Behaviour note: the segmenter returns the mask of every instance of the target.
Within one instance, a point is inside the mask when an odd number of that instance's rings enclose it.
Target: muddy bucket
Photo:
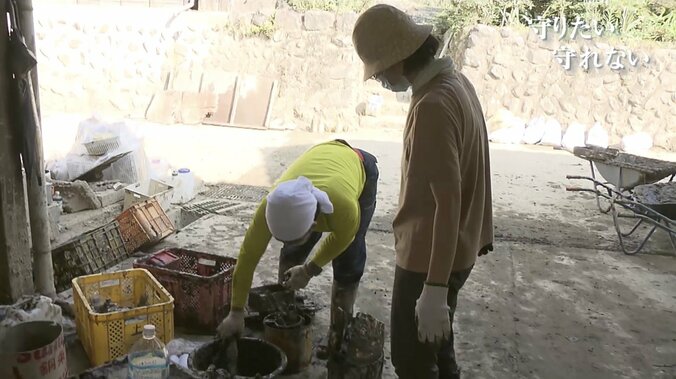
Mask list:
[[[340,353],[330,358],[327,363],[328,379],[342,379],[346,378],[375,379],[381,378],[384,364],[384,349],[385,331],[384,324],[369,314],[357,313],[356,317],[352,318],[348,323],[343,340]]]
[[[328,374],[327,379],[340,379],[349,378],[372,379],[381,379],[384,366],[384,355],[381,355],[380,357],[369,362],[356,362],[349,360],[338,360],[330,359],[327,363]]]
[[[0,342],[1,349],[0,358],[0,378],[15,379],[31,379],[35,378],[52,379],[61,379],[69,377],[68,367],[62,327],[58,324],[50,321],[32,321],[18,324],[8,330]]]
[[[243,337],[237,341],[237,373],[232,377],[240,379],[252,378],[265,379],[277,378],[285,370],[287,363],[287,358],[283,351],[276,346],[266,341],[256,338]],[[220,346],[220,341],[213,341],[198,348],[189,355],[188,365],[190,369],[199,374],[205,372],[213,362]],[[227,369],[227,367],[215,367],[218,369]]]
[[[283,312],[277,312],[269,315],[264,319],[264,336],[265,340],[277,346],[284,352],[287,357],[287,367],[283,374],[294,374],[299,372],[306,368],[311,362],[312,356],[312,332],[310,325],[312,320],[311,317],[305,314],[299,313],[290,319],[285,316]]]

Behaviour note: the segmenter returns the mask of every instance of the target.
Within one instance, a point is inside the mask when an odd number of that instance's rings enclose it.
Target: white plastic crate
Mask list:
[[[155,198],[163,209],[168,209],[174,190],[173,186],[157,180],[151,179],[142,183],[137,183],[130,185],[125,188],[125,193],[123,210],[126,210],[136,203],[147,200],[151,198]]]

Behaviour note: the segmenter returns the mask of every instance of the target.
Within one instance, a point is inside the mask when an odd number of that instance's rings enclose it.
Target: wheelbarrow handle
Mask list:
[[[613,200],[614,201],[619,200],[619,198],[614,198],[598,190],[594,189],[577,187],[571,186],[567,186],[565,191],[572,192],[583,192],[592,193],[605,198],[609,200]]]

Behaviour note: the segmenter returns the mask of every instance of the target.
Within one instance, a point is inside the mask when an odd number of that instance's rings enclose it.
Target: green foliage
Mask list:
[[[676,1],[672,0],[537,0],[420,0],[421,4],[443,9],[435,19],[435,28],[438,35],[447,32],[458,34],[468,26],[479,23],[500,26],[526,26],[529,18],[534,20],[539,16],[551,19],[556,17],[567,20],[568,24],[575,21],[576,16],[590,24],[593,20],[609,31],[613,25],[616,35],[624,39],[676,42]],[[296,11],[321,10],[335,12],[352,11],[361,12],[373,4],[374,0],[285,0]],[[251,32],[255,35],[270,35],[274,27],[255,27]]]
[[[468,26],[478,23],[500,26],[512,26],[527,25],[527,19],[536,20],[538,16],[551,19],[555,18],[566,19],[569,26],[575,21],[577,16],[582,20],[590,24],[596,22],[607,30],[614,29],[614,33],[624,39],[676,42],[676,8],[673,0],[606,0],[594,1],[572,0],[556,0],[550,1],[534,0],[427,0],[428,5],[444,9],[437,17],[435,25],[441,34],[447,31],[456,33]]]
[[[293,9],[298,11],[315,10],[322,10],[334,12],[347,11],[361,12],[369,7],[372,0],[287,0],[287,2]]]
[[[256,37],[271,38],[275,31],[276,30],[274,16],[272,16],[266,20],[266,22],[259,26],[253,24],[249,26],[247,30],[245,30],[244,35],[246,37]]]
[[[476,0],[447,0],[431,4],[444,9],[437,17],[434,25],[439,34],[443,34],[449,32],[455,35],[461,32],[468,26],[480,23],[483,24],[495,25],[498,21],[501,13],[499,8],[494,5],[494,1]]]

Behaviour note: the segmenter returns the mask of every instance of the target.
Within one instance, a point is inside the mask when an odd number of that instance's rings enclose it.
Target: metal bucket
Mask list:
[[[290,324],[281,324],[278,322],[281,312],[277,312],[269,315],[264,319],[264,339],[280,348],[287,355],[287,367],[283,374],[294,374],[299,372],[306,368],[311,363],[312,357],[312,330],[310,326],[312,320],[310,316],[300,313],[299,312],[297,321]]]
[[[285,370],[287,363],[287,358],[283,351],[276,346],[266,341],[256,338],[243,337],[237,341],[237,373],[233,377],[239,379],[253,378],[262,379],[270,379],[277,378]],[[205,372],[212,363],[214,358],[218,353],[220,341],[213,341],[198,348],[189,355],[188,364],[189,368],[198,374]],[[220,369],[227,367],[216,367]]]
[[[30,379],[34,378],[51,379],[63,379],[68,377],[68,366],[62,326],[50,321],[31,321],[16,325],[8,330],[0,343],[3,348],[0,354],[0,378],[15,379]]]

